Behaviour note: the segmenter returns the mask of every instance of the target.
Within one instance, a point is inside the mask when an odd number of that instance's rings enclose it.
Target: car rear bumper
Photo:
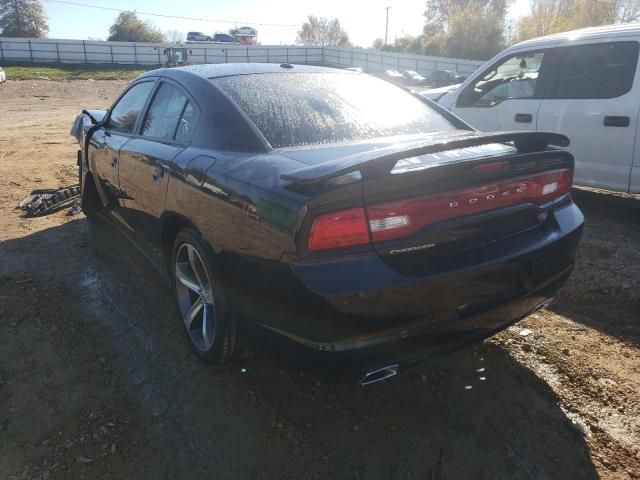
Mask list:
[[[299,348],[296,355],[300,361],[307,353],[315,367],[322,365],[343,372],[348,371],[360,376],[388,364],[402,368],[442,354],[459,346],[488,337],[548,304],[568,277],[574,266],[577,248],[582,234],[583,216],[575,204],[569,203],[554,212],[557,228],[540,237],[537,242],[512,254],[513,250],[504,249],[505,255],[497,259],[447,273],[422,277],[409,277],[397,274],[378,257],[373,255],[350,261],[363,263],[346,265],[342,262],[292,267],[298,283],[303,285],[297,302],[280,302],[280,314],[268,315],[268,321],[257,323],[276,336]]]
[[[300,367],[311,371],[330,380],[355,384],[365,384],[398,374],[432,359],[439,357],[464,346],[490,337],[514,323],[544,307],[550,303],[573,269],[571,265],[538,289],[489,310],[463,318],[453,318],[433,324],[416,322],[393,329],[370,331],[362,335],[337,339],[331,342],[313,340],[267,325],[261,325],[274,334],[276,349],[285,359],[292,360]]]
[[[409,338],[422,337],[439,347],[442,334],[451,335],[455,338],[480,335],[486,332],[494,332],[548,305],[559,289],[569,276],[573,268],[573,262],[568,266],[532,291],[527,291],[518,297],[501,303],[475,314],[457,314],[453,317],[434,322],[429,318],[423,318],[394,326],[331,341],[319,341],[271,326],[262,324],[262,326],[299,344],[321,352],[343,352],[363,350],[389,343],[404,341]]]

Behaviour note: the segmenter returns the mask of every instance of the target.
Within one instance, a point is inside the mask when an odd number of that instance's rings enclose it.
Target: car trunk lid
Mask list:
[[[483,255],[490,255],[491,246],[500,240],[540,228],[545,222],[545,205],[561,191],[567,192],[571,182],[573,159],[567,152],[547,149],[548,144],[565,146],[569,143],[565,136],[540,132],[525,132],[487,133],[460,131],[453,135],[433,136],[368,148],[359,146],[357,151],[346,156],[331,157],[323,162],[309,161],[309,152],[302,152],[310,166],[287,173],[281,177],[290,184],[289,188],[308,191],[321,190],[309,206],[307,229],[301,237],[307,253],[311,253],[360,244],[372,245],[385,262],[401,273],[409,275],[440,271],[445,268],[443,259],[449,257],[447,265],[481,261]],[[334,182],[350,187],[325,189]],[[347,190],[351,199],[344,197]]]

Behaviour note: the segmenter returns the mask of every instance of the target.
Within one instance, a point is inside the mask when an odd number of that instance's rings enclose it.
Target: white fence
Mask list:
[[[338,67],[360,67],[369,71],[378,71],[388,69],[403,71],[408,70],[416,71],[422,74],[426,74],[436,70],[451,70],[466,74],[474,71],[485,62],[478,61],[418,55],[405,54],[349,48],[329,47],[324,47],[323,52],[324,57],[323,64]]]
[[[452,70],[464,73],[472,72],[483,63],[477,61],[384,52],[360,49],[328,47],[282,46],[246,46],[196,43],[184,45],[188,48],[188,59],[190,63],[225,63],[238,62],[261,63],[284,63],[309,64],[345,67],[353,66],[375,71],[387,69],[406,70],[415,70],[425,75],[435,70]],[[161,65],[164,58],[164,49],[170,45],[146,43],[44,39],[4,38],[0,37],[0,63],[14,62],[95,63],[143,65]]]

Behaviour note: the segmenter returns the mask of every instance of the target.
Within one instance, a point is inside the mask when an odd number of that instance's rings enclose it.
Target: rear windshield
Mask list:
[[[442,116],[423,102],[404,90],[383,80],[365,75],[341,73],[272,73],[268,74],[242,75],[217,78],[212,80],[238,104],[274,148],[331,143],[388,136],[454,130],[453,126]]]

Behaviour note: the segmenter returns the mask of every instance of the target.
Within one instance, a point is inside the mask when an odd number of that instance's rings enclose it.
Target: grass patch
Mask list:
[[[57,64],[47,63],[43,64],[19,63],[12,63],[2,65],[6,73],[8,80],[48,79],[53,80],[130,80],[147,71],[158,67],[146,67],[135,65],[95,64]]]

